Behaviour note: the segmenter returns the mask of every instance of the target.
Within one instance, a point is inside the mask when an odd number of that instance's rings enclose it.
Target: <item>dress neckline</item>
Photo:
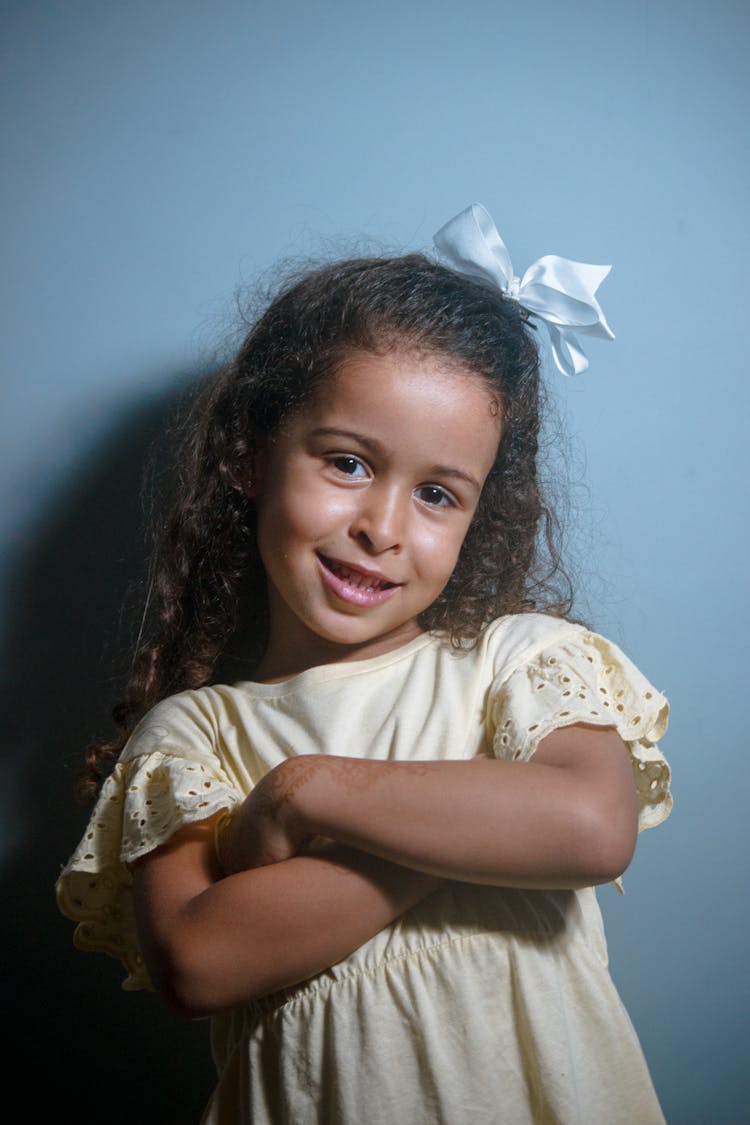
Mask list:
[[[340,680],[371,672],[404,660],[423,648],[436,642],[440,643],[438,638],[430,632],[423,632],[401,646],[386,653],[360,660],[340,661],[314,666],[298,673],[287,679],[271,683],[249,680],[240,680],[233,683],[236,689],[258,696],[268,697],[276,695],[283,695],[307,688],[315,684],[336,680]]]

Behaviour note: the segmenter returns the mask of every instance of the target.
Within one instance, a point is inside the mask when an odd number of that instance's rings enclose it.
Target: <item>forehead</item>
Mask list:
[[[392,351],[384,354],[356,352],[348,356],[333,375],[322,384],[303,415],[310,424],[353,429],[366,434],[389,449],[407,443],[412,448],[434,458],[442,448],[470,462],[485,475],[495,458],[502,425],[500,405],[495,393],[480,376],[430,353]]]
[[[341,363],[334,374],[319,386],[310,410],[372,412],[374,421],[393,402],[416,412],[434,409],[441,421],[471,419],[482,421],[491,418],[495,426],[500,427],[500,404],[496,393],[479,375],[431,353],[390,351],[386,353],[353,352]]]

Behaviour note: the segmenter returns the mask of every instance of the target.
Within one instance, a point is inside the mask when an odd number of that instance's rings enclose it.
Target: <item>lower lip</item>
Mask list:
[[[318,563],[325,584],[340,600],[352,605],[364,607],[369,607],[381,605],[395,595],[400,587],[396,585],[384,588],[361,588],[352,584],[336,574],[318,557]]]

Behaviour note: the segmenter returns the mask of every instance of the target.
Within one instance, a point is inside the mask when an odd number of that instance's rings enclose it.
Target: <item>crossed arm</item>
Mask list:
[[[222,837],[223,871],[216,860],[210,820],[181,830],[167,844],[140,860],[133,871],[136,913],[143,952],[158,990],[179,1010],[192,1016],[209,1014],[310,978],[348,955],[447,878],[475,883],[545,888],[576,887],[606,882],[622,873],[632,856],[637,830],[636,798],[630,763],[620,738],[613,729],[576,726],[559,729],[544,739],[531,762],[519,763],[478,758],[470,761],[386,762],[314,755],[291,759],[271,772],[253,790]],[[305,850],[313,836],[330,841],[312,853]]]

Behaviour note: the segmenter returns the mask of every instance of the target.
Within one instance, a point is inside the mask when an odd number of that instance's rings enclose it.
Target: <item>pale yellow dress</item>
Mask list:
[[[528,891],[448,883],[340,963],[306,983],[212,1019],[212,1045],[220,1079],[203,1121],[225,1125],[524,1125],[531,1122],[571,1125],[647,1125],[663,1120],[639,1043],[608,973],[605,939],[594,891]],[[391,760],[471,758],[484,748],[501,757],[526,761],[549,731],[576,722],[617,726],[631,754],[643,828],[658,824],[670,811],[668,766],[655,744],[666,728],[667,703],[615,645],[577,625],[539,614],[500,618],[485,631],[475,647],[460,653],[428,633],[380,658],[313,668],[286,682],[270,685],[245,682],[182,693],[159,704],[143,719],[103,789],[88,830],[57,884],[60,908],[77,922],[77,946],[121,956],[128,972],[125,988],[150,987],[133,926],[129,864],[165,841],[182,826],[239,803],[264,773],[290,755],[319,752]]]

